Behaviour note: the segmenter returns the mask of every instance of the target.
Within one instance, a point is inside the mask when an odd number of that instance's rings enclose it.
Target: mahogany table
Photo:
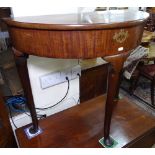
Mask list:
[[[28,102],[32,119],[33,126],[30,131],[32,133],[36,133],[38,130],[38,122],[29,79],[27,65],[27,61],[28,55],[34,55],[44,57],[54,58],[75,59],[81,59],[102,57],[103,58],[110,63],[108,74],[108,86],[105,110],[104,131],[104,142],[107,147],[113,145],[113,141],[109,135],[110,129],[111,120],[114,107],[118,100],[117,96],[118,92],[119,82],[119,74],[123,66],[123,64],[131,50],[137,47],[141,42],[143,31],[144,26],[147,18],[149,17],[148,13],[139,11],[126,11],[118,10],[116,11],[110,11],[96,12],[81,14],[54,15],[38,16],[28,17],[8,18],[4,19],[9,28],[9,32],[14,50],[16,62],[19,73]]]

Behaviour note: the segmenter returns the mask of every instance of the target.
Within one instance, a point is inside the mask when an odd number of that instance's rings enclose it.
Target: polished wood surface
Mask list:
[[[104,126],[103,121],[104,116],[105,96],[100,96],[88,101],[69,109],[62,112],[49,117],[46,119],[38,121],[40,126],[43,130],[43,133],[36,137],[29,140],[26,137],[23,131],[24,127],[21,128],[16,131],[19,142],[20,147],[83,147],[103,147],[99,144],[98,140],[104,136],[103,130]],[[155,142],[155,118],[139,107],[132,103],[126,99],[121,99],[116,107],[112,121],[111,136],[119,143],[118,147],[151,147]]]
[[[17,146],[14,135],[12,129],[9,118],[9,116],[6,105],[5,105],[1,92],[0,93],[0,148],[8,148],[17,147]]]
[[[128,53],[122,53],[124,54],[107,57],[104,57],[104,59],[110,63],[108,70],[108,82],[106,103],[105,107],[104,126],[104,141],[106,144],[106,145],[110,146],[112,145],[112,141],[110,137],[111,119],[112,119],[113,111],[119,99],[118,96],[119,93],[120,77],[123,66],[123,65],[125,61],[128,56]]]
[[[99,62],[100,61],[92,59],[94,60],[89,59],[91,60],[84,60],[80,63],[82,71],[81,70],[80,85],[80,100],[81,104],[85,101],[87,101],[93,98],[106,93],[107,87],[107,83],[108,67],[108,63],[103,61],[103,60]],[[86,88],[88,89],[85,89]]]
[[[98,11],[88,13],[78,14],[77,13],[73,14],[69,14],[49,15],[36,16],[20,17],[16,17],[12,19],[6,19],[7,24],[16,27],[26,28],[33,29],[37,29],[62,30],[76,30],[89,29],[87,30],[95,29],[99,29],[120,28],[125,26],[123,25],[129,26],[136,25],[139,23],[143,23],[143,19],[144,20],[148,17],[148,13],[147,13],[140,11],[132,11],[114,10],[110,10],[108,11],[104,11],[96,12]]]
[[[24,94],[28,101],[27,104],[29,108],[30,110],[31,108],[31,114],[32,120],[34,123],[34,127],[32,132],[34,132],[38,130],[38,125],[37,116],[36,112],[33,98],[32,91],[30,83],[29,74],[28,76],[27,60],[28,55],[24,55],[16,56],[15,54],[15,60],[17,68],[19,75],[22,85],[22,86],[24,90]],[[15,50],[14,52],[16,52]]]
[[[21,68],[23,67],[25,73],[26,79],[28,79],[27,68],[25,61],[26,61],[26,57],[22,57],[26,54],[27,55],[31,54],[39,56],[57,58],[91,58],[102,57],[110,63],[110,67],[108,71],[108,83],[107,96],[105,108],[105,112],[104,131],[104,142],[107,146],[111,146],[113,143],[109,135],[110,133],[110,128],[111,120],[113,112],[115,106],[118,101],[118,93],[120,74],[123,64],[129,53],[129,52],[140,44],[146,19],[149,17],[147,13],[138,11],[136,12],[118,10],[116,11],[95,12],[82,15],[75,14],[69,15],[56,15],[48,16],[32,17],[9,19],[4,19],[8,26],[13,46],[16,52],[15,53],[16,56],[25,58],[22,63],[20,63],[18,67]],[[38,129],[36,113],[34,109],[34,104],[32,94],[30,90],[30,101],[32,105],[30,109],[31,115],[33,119],[33,129]],[[26,81],[23,80],[23,84],[26,89]],[[20,71],[19,74],[23,74]]]
[[[101,57],[118,54],[128,51],[134,48],[140,44],[144,25],[144,21],[147,19],[148,15],[147,13],[138,11],[139,12],[124,11],[120,10],[116,12],[114,11],[97,13],[97,12],[87,14],[79,21],[79,14],[63,15],[54,15],[34,17],[24,17],[12,19],[3,19],[8,24],[9,28],[10,34],[14,48],[24,53],[46,57],[61,58],[90,58]],[[128,37],[121,43],[117,42],[113,39],[116,33],[120,33],[121,30],[128,33]],[[118,51],[118,47],[123,47],[123,51]],[[88,17],[92,22],[85,21]]]

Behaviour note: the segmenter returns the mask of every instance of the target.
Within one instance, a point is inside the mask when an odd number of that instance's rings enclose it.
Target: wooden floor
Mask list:
[[[25,127],[17,129],[16,132],[20,147],[42,147],[40,148],[49,147],[82,147],[80,148],[89,147],[102,147],[98,141],[99,139],[103,137],[104,116],[105,96],[100,96],[77,106],[64,111],[49,117],[43,120],[40,120],[39,125],[43,130],[43,133],[29,140],[26,136],[23,130]],[[126,99],[121,99],[116,106],[112,121],[111,130],[111,135],[118,143],[117,147],[151,147],[155,142],[155,118],[139,107],[130,102]]]

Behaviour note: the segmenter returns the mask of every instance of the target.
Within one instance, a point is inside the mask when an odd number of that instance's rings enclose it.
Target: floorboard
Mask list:
[[[33,148],[42,147],[40,148],[54,147],[71,148],[69,147],[78,148],[91,148],[102,147],[98,141],[103,137],[104,117],[104,109],[106,96],[99,96],[82,104],[64,111],[51,116],[43,120],[39,120],[39,125],[42,129],[43,133],[29,140],[26,136],[23,130],[25,127],[20,128],[16,130],[16,132],[20,147]],[[117,104],[115,108],[111,126],[111,135],[118,143],[117,147],[151,147],[155,142],[155,118],[151,115],[136,105],[132,103],[126,98],[122,98]]]

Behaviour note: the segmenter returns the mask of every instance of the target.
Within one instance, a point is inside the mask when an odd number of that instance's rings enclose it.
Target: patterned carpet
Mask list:
[[[137,90],[133,93],[135,94],[136,94],[131,96],[128,91],[129,90],[125,90],[126,88],[124,90],[124,86],[127,86],[125,87],[129,86],[124,80],[121,85],[122,88],[123,86],[123,90],[121,87],[119,95],[121,99],[122,98],[125,97],[123,96],[130,98],[128,99],[133,101],[130,103],[136,104],[148,112],[152,115],[155,116],[155,108],[153,108],[147,104],[138,97],[136,96],[139,94],[141,97],[142,98],[146,100],[146,101],[150,101],[150,98],[148,97],[150,94],[148,94],[148,96],[147,97],[144,95],[144,97],[143,97],[143,95],[144,93],[145,95],[146,94],[150,91],[146,92],[142,90],[142,88],[137,88]],[[151,146],[153,147],[151,148],[155,148],[155,144]],[[140,83],[139,82],[139,87],[141,87]],[[139,92],[138,91],[140,89],[141,89]],[[148,88],[146,87],[144,87],[144,88]],[[138,93],[137,95],[136,93],[136,92]],[[142,86],[143,88],[143,84]]]
[[[155,106],[154,108],[151,104],[151,100],[150,85],[150,81],[142,77],[141,76],[137,85],[137,87],[132,96],[129,93],[129,88],[130,84],[127,80],[123,80],[121,84],[120,95],[126,96],[130,99],[135,103],[150,113],[155,116]],[[155,98],[155,95],[154,96]]]

